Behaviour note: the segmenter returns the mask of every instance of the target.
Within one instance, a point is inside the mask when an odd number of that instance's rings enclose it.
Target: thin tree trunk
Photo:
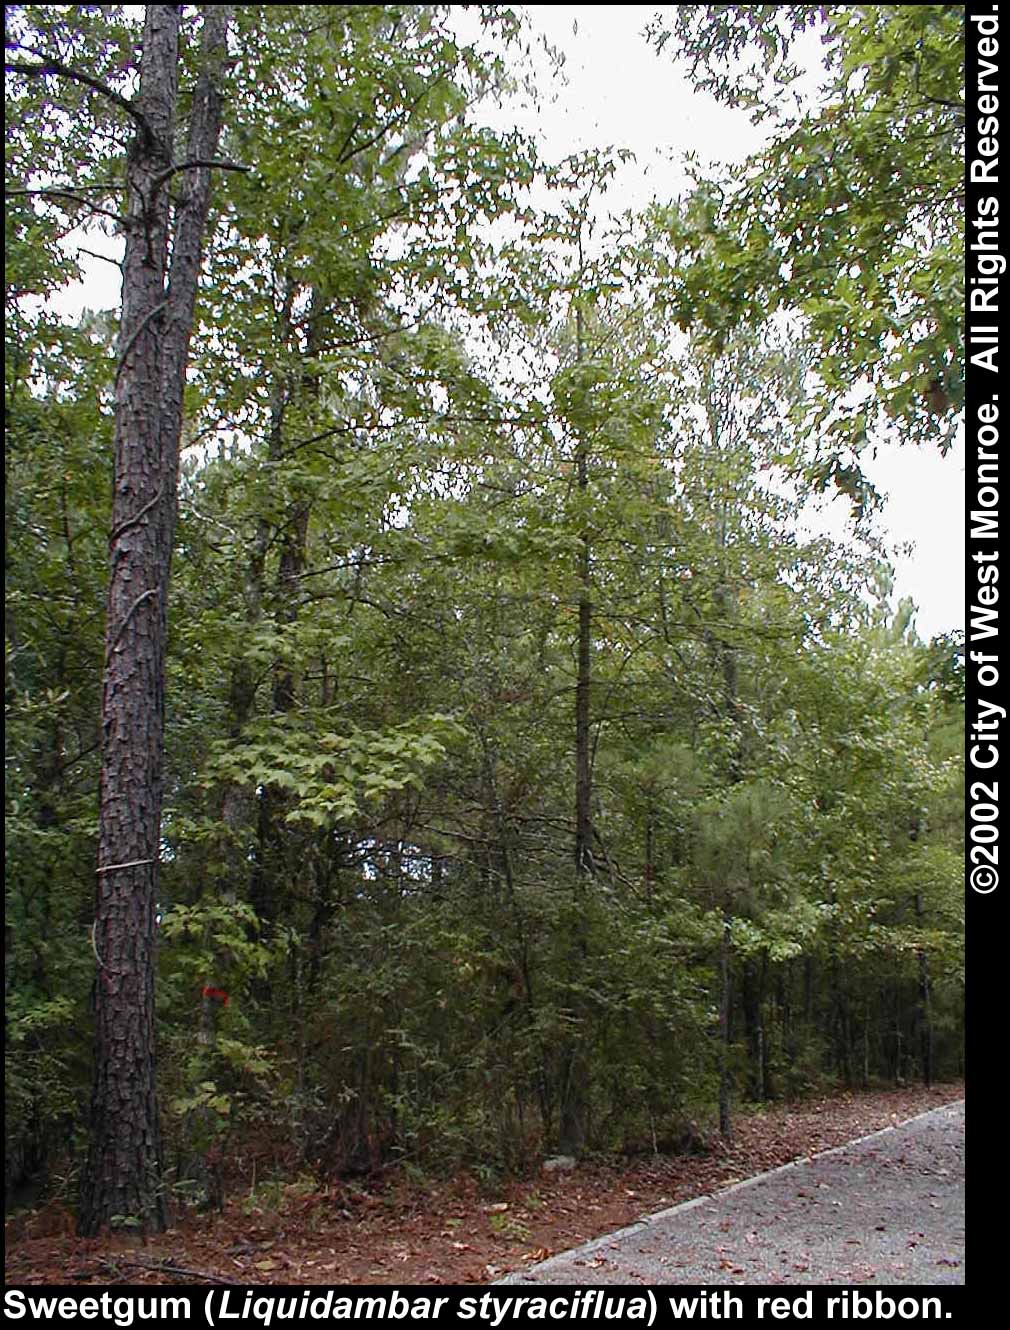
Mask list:
[[[577,665],[575,718],[576,758],[576,820],[575,865],[578,877],[583,877],[593,872],[591,803],[592,784],[590,729],[591,649],[592,611],[591,588],[591,541],[589,531],[584,528],[580,536],[578,577],[579,581]],[[585,503],[589,486],[587,442],[580,437],[577,449],[577,483],[580,499]],[[580,362],[583,357],[581,312],[577,312],[577,357]]]
[[[586,880],[595,872],[592,851],[592,763],[590,729],[591,650],[592,609],[591,592],[591,537],[584,527],[580,539],[578,572],[579,584],[577,662],[575,701],[575,894],[571,945],[569,950],[570,984],[577,985],[586,966],[588,943],[584,898]],[[589,1068],[582,1044],[582,1004],[570,1002],[567,1014],[570,1025],[562,1050],[561,1067],[559,1144],[563,1154],[578,1155],[586,1142]],[[577,444],[576,469],[579,496],[585,503],[589,482],[587,441],[581,436]],[[583,329],[581,311],[576,311],[577,361],[583,358]]]
[[[836,1070],[846,1088],[850,1088],[853,1082],[851,1028],[849,995],[846,987],[844,975],[836,949],[831,959],[831,984],[832,1028],[834,1048],[834,1062]]]
[[[142,123],[128,153],[129,204],[116,389],[113,506],[103,694],[98,859],[93,946],[98,968],[96,988],[96,1052],[90,1151],[83,1181],[79,1232],[91,1236],[109,1224],[129,1224],[145,1231],[162,1231],[167,1223],[155,1078],[154,982],[156,897],[160,854],[167,596],[176,511],[183,391],[209,196],[209,168],[189,168],[172,177],[182,189],[169,259],[169,174],[172,169],[178,79],[180,7],[150,4],[146,10],[137,107]],[[231,10],[213,5],[204,14],[201,70],[193,96],[187,160],[213,159],[221,126],[220,72]]]
[[[721,1136],[728,1141],[732,1138],[732,1076],[730,1064],[731,1035],[730,1022],[731,1004],[730,965],[732,941],[730,920],[728,914],[724,917],[719,954],[720,992],[719,1003],[720,1059],[719,1102],[719,1127]]]
[[[766,1034],[764,1026],[764,994],[767,963],[766,953],[759,962],[755,957],[749,957],[744,963],[742,981],[742,1006],[750,1066],[750,1094],[755,1101],[762,1102],[767,1099],[766,1050]]]
[[[931,1087],[934,1077],[934,1036],[931,1006],[931,987],[928,954],[924,948],[919,948],[917,952],[919,992],[918,1017],[920,1044],[921,1072],[924,1084],[927,1088]],[[922,892],[917,892],[915,898],[915,909],[917,921],[921,923],[925,912]]]
[[[542,1039],[537,1029],[537,1012],[530,955],[530,941],[527,925],[521,907],[517,888],[510,835],[498,787],[495,756],[486,733],[482,730],[480,735],[482,747],[486,806],[493,810],[495,830],[517,949],[522,990],[521,996],[523,1016],[531,1042],[536,1050],[535,1090],[543,1128],[548,1132],[551,1116],[551,1105]],[[490,886],[490,842],[485,862],[486,869],[485,890]],[[523,1101],[522,1087],[516,1082],[515,1093],[519,1104]]]
[[[291,800],[282,792],[266,786],[258,796],[257,849],[250,886],[250,900],[260,921],[274,923],[283,910],[283,901],[304,849],[283,822]],[[299,587],[308,562],[308,541],[311,513],[310,500],[297,495],[292,498],[284,518],[276,580],[274,619],[277,624],[294,630],[300,616]],[[269,450],[271,461],[279,464],[284,456],[285,415],[300,392],[314,401],[318,396],[318,382],[311,365],[317,353],[323,298],[316,286],[311,296],[308,344],[305,353],[309,366],[297,380],[290,372],[279,370],[273,393]],[[299,708],[300,678],[292,663],[278,660],[274,665],[271,704],[275,714],[291,713]],[[298,289],[289,274],[285,279],[284,298],[280,316],[279,339],[286,353],[294,349],[293,308]]]
[[[654,855],[655,851],[655,844],[653,803],[650,797],[646,815],[644,880],[646,900],[651,906],[653,895],[653,888],[655,873]]]
[[[733,888],[727,885],[723,901],[723,925],[720,942],[719,961],[720,986],[719,1025],[720,1044],[719,1113],[720,1133],[727,1142],[732,1139],[733,1074],[731,1064],[732,1030],[731,1026],[732,1010],[732,915],[735,905]],[[722,636],[710,632],[709,637],[716,665],[722,674],[724,720],[735,721],[738,715],[738,679],[736,649]],[[720,507],[717,532],[720,565],[718,582],[714,594],[714,603],[725,624],[734,619],[736,606],[735,596],[727,582],[724,556],[727,540],[728,514],[725,500]],[[743,778],[743,757],[741,737],[738,732],[733,738],[727,760],[727,780],[729,785],[738,784]],[[709,429],[713,443],[718,445],[722,429],[718,412],[710,394],[708,408]]]

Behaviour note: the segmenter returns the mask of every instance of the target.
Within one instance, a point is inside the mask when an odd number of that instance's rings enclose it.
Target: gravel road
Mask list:
[[[964,1284],[964,1102],[960,1100],[896,1126],[656,1214],[636,1224],[510,1276],[501,1283],[583,1285],[685,1284],[692,1285],[774,1284],[796,1285],[817,1284],[919,1285]]]

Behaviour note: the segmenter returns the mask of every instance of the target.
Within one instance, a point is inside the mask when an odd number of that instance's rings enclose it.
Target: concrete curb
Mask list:
[[[768,1180],[881,1138],[914,1122],[943,1115],[949,1110],[964,1105],[965,1099],[953,1101],[839,1145],[794,1160],[741,1181],[666,1208],[579,1246],[558,1253],[524,1270],[514,1271],[494,1283],[499,1284],[521,1283],[525,1274],[533,1270],[543,1273],[557,1264],[588,1255],[625,1237],[639,1234],[660,1222],[702,1206],[713,1200],[756,1186]]]

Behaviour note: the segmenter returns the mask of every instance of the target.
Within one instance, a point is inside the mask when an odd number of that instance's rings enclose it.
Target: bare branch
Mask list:
[[[14,188],[5,190],[5,196],[37,197],[68,201],[86,209],[93,214],[106,217],[124,228],[129,225],[129,218],[93,203],[70,190],[47,188]]]
[[[85,185],[74,185],[71,192],[76,194],[95,193],[115,193],[122,192],[126,187],[124,182],[118,181],[109,181]],[[37,192],[26,188],[5,187],[5,193],[12,194],[23,194]]]
[[[243,173],[250,173],[252,168],[232,161],[215,159],[196,159],[176,164],[161,172],[152,182],[151,194],[152,200],[164,183],[177,173],[198,168],[204,168],[225,170]]]
[[[90,257],[107,263],[115,267],[121,272],[123,267],[122,261],[109,256],[97,252],[82,246],[78,246],[78,254],[84,254]]]
[[[208,1271],[188,1268],[173,1264],[166,1259],[149,1262],[127,1260],[119,1256],[112,1258],[103,1258],[100,1264],[114,1276],[118,1275],[120,1267],[179,1276],[192,1280],[231,1287],[241,1287],[240,1283]]]
[[[20,61],[5,61],[5,72],[15,72],[30,77],[62,77],[85,86],[102,96],[134,119],[148,139],[153,142],[154,137],[148,120],[132,101],[91,75],[55,60],[43,60],[39,64]]]

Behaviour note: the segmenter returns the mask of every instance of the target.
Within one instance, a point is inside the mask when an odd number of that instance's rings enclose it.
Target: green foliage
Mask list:
[[[208,777],[213,782],[226,781],[255,788],[274,788],[291,794],[294,805],[285,817],[288,823],[303,823],[322,828],[354,817],[362,802],[376,801],[422,783],[422,772],[446,756],[446,743],[461,732],[453,717],[435,714],[416,722],[404,723],[388,731],[336,733],[326,728],[327,717],[319,717],[317,725],[306,729],[306,716],[292,724],[290,717],[276,715],[260,725],[250,726],[242,743],[223,743],[210,762]]]
[[[778,309],[798,312],[815,354],[820,386],[805,416],[805,430],[827,431],[832,446],[815,475],[822,485],[832,481],[858,499],[858,454],[881,429],[896,423],[901,438],[950,448],[963,402],[963,334],[964,8],[950,5],[772,6],[677,6],[672,31],[655,24],[652,38],[689,62],[700,84],[731,103],[751,105],[774,120],[770,143],[739,170],[717,183],[702,180],[691,206],[656,214],[677,249],[668,299],[681,323],[708,328],[720,342],[739,320],[759,321]],[[817,97],[792,98],[799,74],[791,58],[805,28],[818,28],[825,80]]]
[[[584,1057],[589,1148],[676,1147],[689,1123],[714,1121],[721,1081],[746,1098],[913,1073],[927,1019],[940,1075],[960,1070],[963,903],[960,892],[963,671],[955,638],[923,644],[885,601],[886,553],[867,525],[838,543],[801,536],[797,517],[811,491],[831,485],[866,507],[857,454],[881,412],[910,438],[945,436],[958,398],[958,225],[950,194],[959,148],[951,6],[838,7],[823,14],[829,86],[819,106],[776,121],[770,147],[740,175],[590,239],[590,205],[612,177],[616,158],[595,152],[543,166],[535,143],[481,126],[473,107],[520,70],[517,17],[485,6],[481,39],[466,45],[445,11],[418,6],[239,6],[223,152],[252,169],[220,179],[194,340],[172,593],[157,995],[159,1066],[174,1187],[207,1200],[214,1163],[259,1140],[292,1175],[468,1165],[488,1179],[529,1168],[557,1143],[573,1047]],[[72,1138],[86,1111],[95,813],[113,367],[110,319],[97,314],[72,325],[41,302],[75,275],[63,237],[82,208],[15,192],[8,199],[6,797],[8,1177],[21,1182]],[[10,79],[7,172],[17,189],[43,187],[37,172],[96,161],[87,197],[115,209],[125,160],[107,100],[75,83],[64,111],[34,78]],[[796,38],[823,19],[813,6],[678,6],[675,36],[701,79],[770,113],[767,79],[787,82]],[[126,95],[135,33],[129,10],[7,7],[26,61],[51,41]],[[575,699],[582,605],[590,605],[591,872],[574,873]],[[919,389],[939,374],[951,406],[936,416]],[[731,1028],[720,1031],[721,965],[728,967]],[[739,79],[719,64],[751,52],[754,68]],[[848,390],[864,375],[874,394],[853,408]],[[789,337],[771,313],[802,314]]]

